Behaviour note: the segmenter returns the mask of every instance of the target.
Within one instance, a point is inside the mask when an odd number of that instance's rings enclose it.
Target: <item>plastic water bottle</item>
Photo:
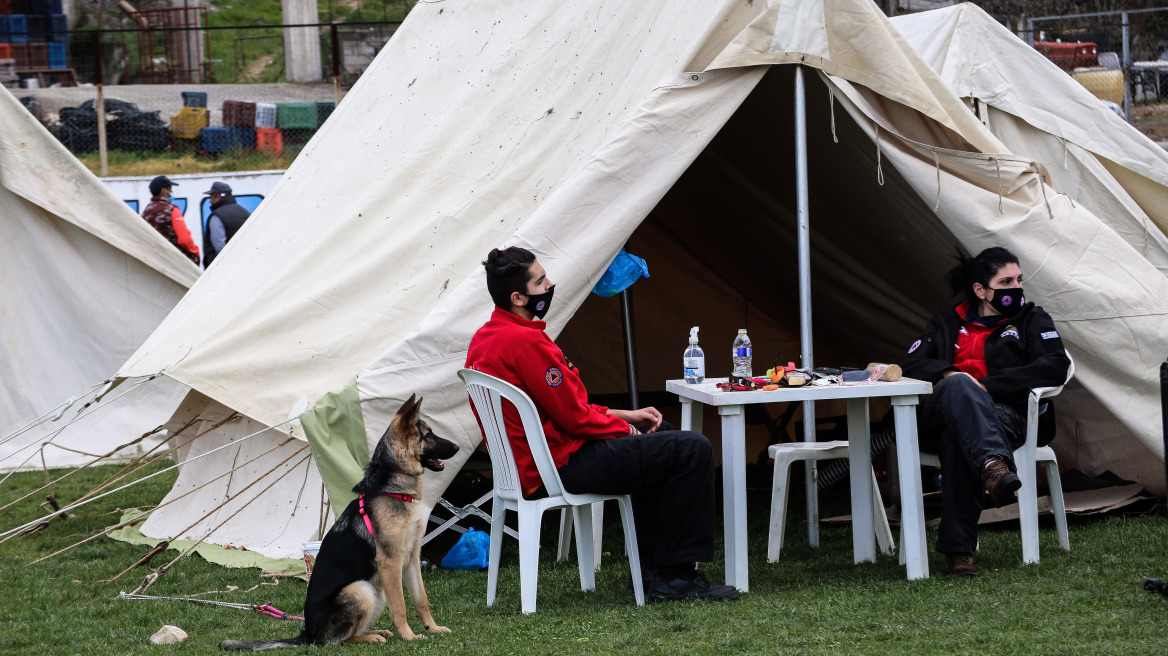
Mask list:
[[[704,353],[698,344],[698,333],[699,327],[696,326],[691,328],[688,347],[683,354],[684,378],[686,383],[693,384],[699,384],[703,382],[705,376]]]
[[[738,334],[734,341],[732,351],[733,364],[732,373],[732,377],[739,377],[748,378],[752,376],[752,367],[751,363],[752,357],[752,350],[751,341],[747,334],[747,329],[739,329]]]

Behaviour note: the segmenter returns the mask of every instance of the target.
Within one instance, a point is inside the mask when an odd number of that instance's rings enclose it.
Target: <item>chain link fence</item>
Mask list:
[[[211,172],[285,169],[393,34],[400,22],[207,27],[199,9],[137,11],[133,28],[22,33],[14,43],[11,20],[3,20],[8,31],[0,34],[0,79],[51,132],[96,173],[103,176],[144,175],[152,171]]]
[[[1168,8],[1159,8],[1027,18],[1022,37],[1109,106],[1156,141],[1168,141]]]

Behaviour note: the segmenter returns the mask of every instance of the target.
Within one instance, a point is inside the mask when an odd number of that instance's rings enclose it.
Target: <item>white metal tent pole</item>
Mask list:
[[[809,369],[813,367],[810,273],[810,252],[809,229],[805,94],[802,65],[797,65],[795,69],[795,130],[797,218],[797,231],[800,307],[800,342],[802,367]],[[819,547],[817,484],[816,466],[814,461],[805,461],[806,489],[809,543],[813,547]],[[804,442],[816,441],[814,401],[803,401]]]

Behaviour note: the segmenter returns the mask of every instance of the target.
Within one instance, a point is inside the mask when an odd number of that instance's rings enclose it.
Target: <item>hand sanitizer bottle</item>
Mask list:
[[[683,354],[684,374],[685,382],[691,384],[699,384],[703,382],[705,376],[704,353],[698,344],[698,335],[699,327],[696,326],[691,328],[688,347]]]

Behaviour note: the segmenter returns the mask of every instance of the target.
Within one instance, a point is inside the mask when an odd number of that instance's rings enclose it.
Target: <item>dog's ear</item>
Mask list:
[[[397,414],[398,418],[404,423],[408,425],[413,423],[419,415],[422,398],[417,397],[416,394],[412,394],[402,405]]]

